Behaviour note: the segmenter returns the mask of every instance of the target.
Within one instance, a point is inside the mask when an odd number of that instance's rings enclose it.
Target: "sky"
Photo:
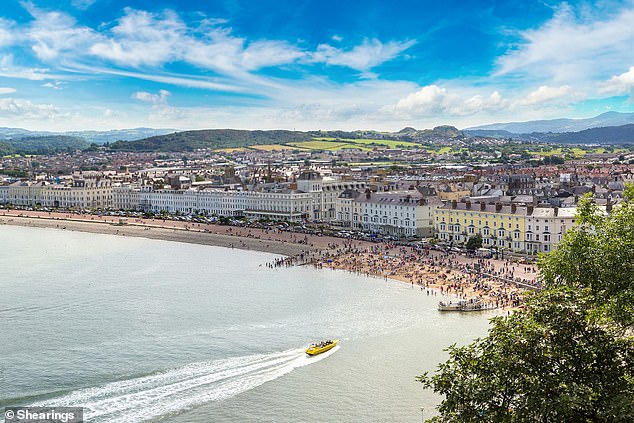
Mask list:
[[[142,127],[186,129],[210,128],[395,131],[407,126],[423,129],[446,124],[462,128],[488,123],[569,117],[586,118],[608,111],[634,112],[634,0],[620,1],[412,0],[337,0],[2,0],[0,11],[0,126],[40,130],[103,130]]]

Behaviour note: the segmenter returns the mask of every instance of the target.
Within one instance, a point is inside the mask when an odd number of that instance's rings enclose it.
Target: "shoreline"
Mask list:
[[[310,235],[279,230],[203,224],[157,219],[128,219],[122,224],[118,217],[17,210],[1,210],[0,215],[0,224],[28,227],[57,229],[110,235],[127,236],[271,253],[283,256],[265,264],[271,267],[310,265],[316,268],[336,269],[367,276],[396,281],[420,289],[422,294],[437,297],[441,300],[479,299],[493,309],[517,308],[527,288],[522,288],[513,281],[505,282],[505,277],[535,279],[536,268],[493,259],[482,260],[434,251],[416,251],[411,248],[324,236]],[[474,272],[474,267],[479,261],[490,274]]]
[[[122,225],[112,222],[75,220],[71,219],[51,219],[36,217],[24,217],[0,215],[0,225],[7,225],[40,228],[65,230],[108,235],[127,236],[203,245],[273,253],[284,256],[292,256],[302,250],[319,251],[313,247],[299,244],[291,244],[275,240],[259,239],[230,235],[156,226],[128,224]]]

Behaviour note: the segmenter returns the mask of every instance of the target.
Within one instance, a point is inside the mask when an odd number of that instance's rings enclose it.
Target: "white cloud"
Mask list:
[[[77,25],[75,19],[69,15],[59,12],[48,12],[41,10],[30,3],[24,3],[27,9],[34,19],[26,29],[23,35],[27,40],[36,56],[43,61],[50,61],[58,58],[61,54],[73,56],[80,54],[86,50],[90,44],[97,40],[101,37],[90,28]]]
[[[538,106],[547,103],[555,103],[560,102],[567,103],[581,99],[581,94],[577,92],[569,85],[564,85],[557,87],[553,87],[544,85],[531,92],[522,99],[517,102],[522,105],[527,105]]]
[[[88,51],[93,55],[111,61],[115,63],[137,67],[143,65],[155,66],[179,59],[182,55],[181,50],[186,39],[185,35],[187,28],[174,12],[166,11],[160,16],[149,12],[135,10],[127,8],[124,16],[119,19],[117,25],[111,30],[112,36],[93,44]]]
[[[634,65],[628,71],[623,73],[619,75],[615,75],[607,81],[600,84],[599,89],[600,93],[616,95],[620,95],[627,94],[631,93],[634,89]]]
[[[167,99],[171,94],[169,91],[161,89],[157,94],[142,91],[138,91],[133,94],[132,97],[137,100],[153,104],[154,105],[163,105],[167,104]]]
[[[80,10],[86,10],[92,6],[97,0],[72,0],[71,3],[74,7]]]
[[[256,41],[248,45],[241,55],[241,64],[244,69],[249,70],[256,70],[262,68],[292,63],[298,59],[305,56],[304,52],[284,41],[264,41]]]
[[[415,44],[414,40],[405,41],[392,41],[384,43],[377,39],[365,39],[361,45],[358,45],[349,50],[340,49],[326,44],[319,45],[316,50],[311,56],[312,61],[325,63],[329,65],[335,65],[344,66],[364,72],[392,59]]]
[[[509,103],[500,95],[498,91],[495,91],[488,96],[475,95],[467,99],[452,106],[450,113],[460,116],[474,115],[475,114],[482,113],[493,114],[507,107]]]
[[[634,62],[634,10],[630,6],[630,2],[626,2],[620,10],[613,11],[607,16],[599,12],[578,14],[570,5],[564,3],[557,9],[553,18],[540,27],[519,32],[520,43],[498,59],[497,75],[520,74],[532,78],[545,78],[554,82],[573,82],[582,83],[600,78],[607,73],[613,74],[622,67],[623,62]]]
[[[480,113],[492,113],[500,110],[508,106],[509,102],[502,97],[498,91],[495,91],[488,96],[480,94],[462,96],[436,85],[428,85],[402,98],[395,104],[384,108],[385,111],[389,111],[397,115],[416,116],[431,116],[443,114],[454,116],[463,116],[472,115]]]
[[[11,45],[15,41],[14,30],[15,30],[14,26],[15,26],[14,22],[1,18],[0,19],[0,47]]]
[[[201,68],[211,70],[230,79],[247,81],[252,84],[270,84],[272,79],[256,78],[252,72],[267,67],[280,66],[302,62],[321,62],[331,65],[338,65],[365,72],[378,65],[394,58],[403,51],[413,45],[415,41],[381,43],[378,39],[366,40],[361,44],[348,50],[339,49],[325,44],[318,46],[317,51],[311,52],[283,40],[259,40],[251,41],[233,34],[231,29],[224,26],[225,22],[220,20],[211,21],[207,20],[197,28],[186,25],[174,12],[168,11],[158,14],[128,8],[112,29],[88,49],[91,55],[124,66],[140,67],[145,66],[161,66],[167,63],[183,61]]]
[[[10,78],[24,79],[37,81],[55,78],[60,76],[49,74],[49,70],[44,68],[29,68],[18,66],[14,64],[12,55],[0,56],[0,76]]]
[[[51,104],[40,104],[34,103],[28,100],[11,98],[0,98],[0,119],[6,118],[13,119],[8,122],[15,122],[16,117],[22,120],[32,120],[37,121],[44,120],[48,121],[53,119],[60,114],[59,113],[58,109]]]
[[[450,100],[446,89],[435,85],[428,85],[415,92],[408,95],[398,101],[394,107],[395,110],[400,111],[411,111],[415,110],[425,114],[439,113],[447,109]]]
[[[8,87],[0,87],[0,95],[2,95],[11,94],[16,92],[16,89]]]
[[[54,82],[48,82],[41,85],[42,87],[57,90],[62,90],[63,88],[64,82],[60,81],[56,81]]]

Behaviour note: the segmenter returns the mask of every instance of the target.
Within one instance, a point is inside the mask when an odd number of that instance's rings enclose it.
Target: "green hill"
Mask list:
[[[50,136],[38,136],[16,139],[11,139],[3,140],[2,143],[9,146],[14,150],[14,154],[53,154],[64,151],[84,150],[90,146],[83,138],[60,135],[52,135]]]
[[[243,130],[217,129],[215,130],[205,130],[178,132],[160,136],[156,136],[134,141],[118,141],[110,145],[111,150],[122,151],[159,151],[163,152],[174,151],[192,151],[198,149],[213,149],[247,147],[253,145],[276,144],[283,144],[291,142],[309,141],[312,137],[309,133],[296,131],[276,130],[263,131],[259,130],[253,131]]]
[[[453,126],[441,126],[433,129],[417,130],[410,128],[397,133],[381,133],[374,131],[312,131],[306,132],[282,130],[243,130],[219,129],[178,132],[131,141],[118,141],[109,145],[110,149],[116,151],[145,151],[178,152],[192,151],[198,149],[214,149],[247,147],[255,145],[265,145],[280,144],[291,145],[312,140],[325,138],[354,140],[355,139],[375,139],[418,142],[441,138],[454,138],[465,136]]]
[[[551,142],[565,144],[634,144],[634,124],[626,124],[628,125],[593,128],[581,131],[561,134],[553,136],[548,140]]]

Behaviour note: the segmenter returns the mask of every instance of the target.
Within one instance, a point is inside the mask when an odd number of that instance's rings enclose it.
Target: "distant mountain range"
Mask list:
[[[76,131],[62,132],[31,131],[19,128],[0,128],[0,155],[17,154],[51,154],[55,152],[89,148],[91,144],[108,144],[111,151],[137,151],[184,152],[199,149],[213,149],[246,147],[254,145],[295,143],[319,139],[345,140],[364,139],[375,139],[405,141],[422,144],[457,139],[465,140],[469,137],[505,138],[566,144],[634,144],[634,113],[607,112],[589,119],[560,119],[523,122],[499,123],[469,128],[461,131],[452,126],[439,126],[432,129],[418,130],[409,126],[393,133],[369,130],[359,131],[312,131],[215,129],[178,132],[172,129],[139,128],[107,131]]]
[[[614,126],[620,126],[630,124],[634,124],[634,113],[607,112],[594,117],[585,119],[563,119],[541,120],[522,122],[496,123],[478,126],[465,129],[464,132],[469,135],[486,135],[482,131],[496,131],[499,135],[510,134],[553,133],[562,133],[583,131],[587,129]]]
[[[12,128],[0,127],[0,141],[25,139],[26,138],[35,139],[39,137],[46,137],[61,136],[79,138],[90,144],[91,143],[99,144],[112,143],[118,141],[138,140],[139,139],[176,132],[178,130],[172,129],[138,128],[117,130],[101,131],[75,131],[61,132],[39,131],[31,131],[20,128]]]

